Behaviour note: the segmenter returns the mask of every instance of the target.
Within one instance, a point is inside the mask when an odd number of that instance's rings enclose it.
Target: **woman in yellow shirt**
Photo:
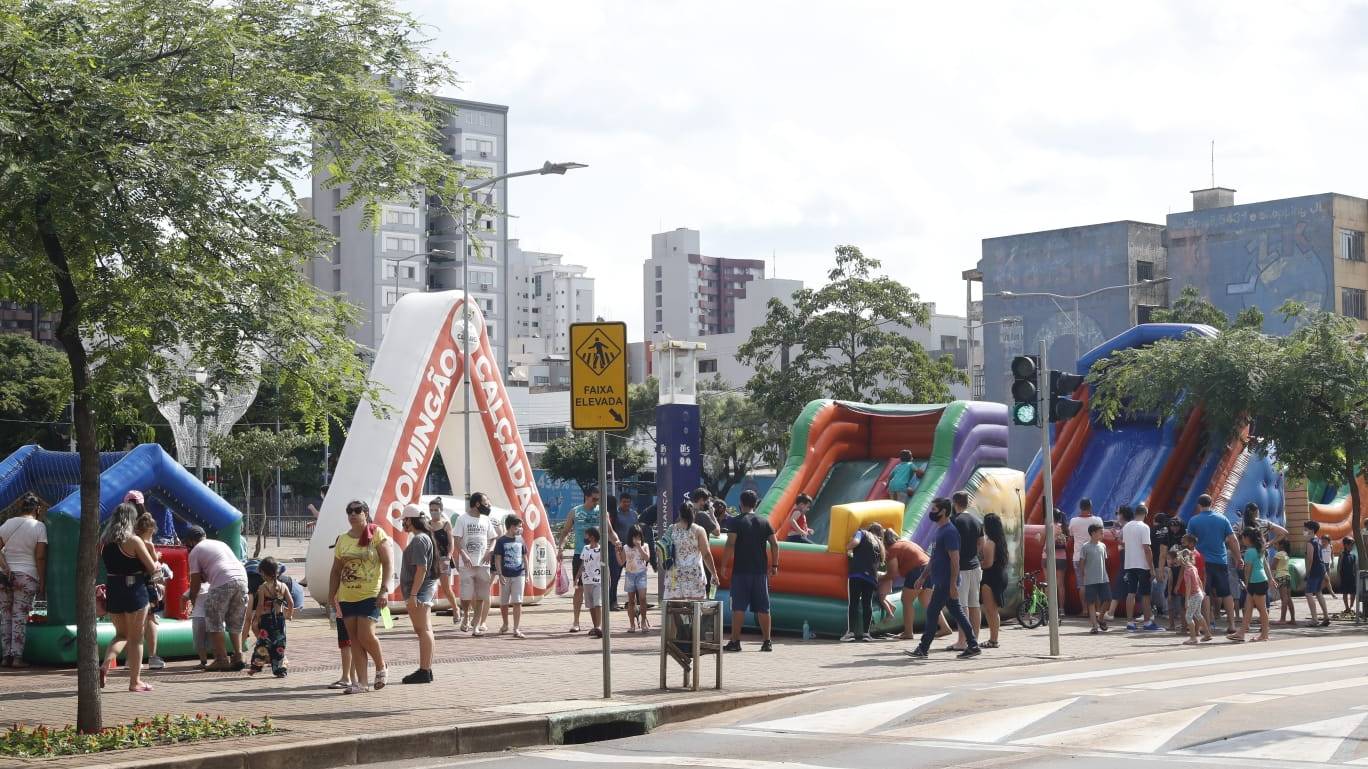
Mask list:
[[[387,673],[380,644],[373,627],[387,604],[385,586],[389,584],[392,572],[391,552],[387,544],[389,537],[375,524],[370,522],[368,505],[361,501],[351,501],[346,508],[350,529],[338,537],[334,545],[334,562],[330,573],[329,606],[335,603],[340,609],[347,634],[361,654],[353,653],[353,681],[343,692],[347,694],[368,692],[367,673],[367,656],[373,659],[376,668],[375,689],[382,689],[386,684]]]

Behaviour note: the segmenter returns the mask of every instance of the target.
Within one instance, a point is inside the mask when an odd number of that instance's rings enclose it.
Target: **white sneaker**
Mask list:
[[[459,632],[465,633],[470,631],[470,626],[466,622],[462,622],[459,626]]]
[[[148,668],[151,670],[163,670],[166,666],[165,660],[158,656],[151,656],[148,661]]]

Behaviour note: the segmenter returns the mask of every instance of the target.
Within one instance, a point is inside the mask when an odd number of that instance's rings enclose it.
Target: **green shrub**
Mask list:
[[[72,725],[57,730],[42,726],[31,727],[15,724],[0,736],[0,755],[24,758],[40,758],[93,753],[130,748],[150,747],[274,733],[276,730],[269,716],[256,723],[248,719],[230,720],[222,716],[214,717],[201,713],[194,716],[155,716],[148,720],[136,719],[131,724],[108,727],[97,733],[81,734]]]

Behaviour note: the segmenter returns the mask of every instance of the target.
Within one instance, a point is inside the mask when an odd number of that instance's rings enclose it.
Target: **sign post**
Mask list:
[[[626,325],[621,322],[572,323],[570,328],[572,429],[599,431],[597,453],[600,520],[600,585],[601,591],[603,696],[610,699],[612,690],[611,675],[610,586],[608,559],[614,557],[608,545],[611,538],[610,514],[603,493],[607,485],[606,431],[626,431],[629,424]]]

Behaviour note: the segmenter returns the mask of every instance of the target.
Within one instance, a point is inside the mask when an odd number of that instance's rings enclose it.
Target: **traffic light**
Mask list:
[[[1051,370],[1050,378],[1049,419],[1051,423],[1066,421],[1079,413],[1083,407],[1083,403],[1070,397],[1084,381],[1084,376]]]
[[[1039,369],[1037,356],[1022,355],[1014,357],[1011,366],[1013,382],[1011,391],[1014,403],[1012,410],[1012,424],[1022,426],[1037,426],[1041,424],[1039,416]]]

